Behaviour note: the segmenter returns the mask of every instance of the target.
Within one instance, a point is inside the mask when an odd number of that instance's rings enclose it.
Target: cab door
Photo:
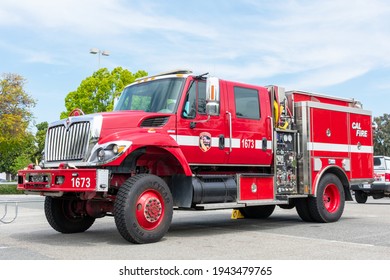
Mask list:
[[[229,130],[228,135],[229,150],[228,163],[234,165],[240,165],[271,166],[273,154],[272,135],[272,124],[270,99],[268,91],[266,88],[228,82],[227,84],[228,108],[226,112]]]
[[[225,150],[225,145],[224,140],[226,135],[227,125],[225,110],[226,99],[223,93],[221,93],[220,104],[220,109],[217,115],[210,116],[206,114],[206,79],[200,79],[190,78],[184,90],[182,98],[181,106],[178,110],[177,133],[177,141],[180,146],[182,151],[190,165],[221,165],[226,164],[228,155]]]

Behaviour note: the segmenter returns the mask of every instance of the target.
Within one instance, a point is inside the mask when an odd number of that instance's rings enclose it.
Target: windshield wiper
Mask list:
[[[206,76],[210,73],[208,72],[205,73],[200,75],[194,76],[194,79],[197,80],[201,80],[207,78],[204,76]]]

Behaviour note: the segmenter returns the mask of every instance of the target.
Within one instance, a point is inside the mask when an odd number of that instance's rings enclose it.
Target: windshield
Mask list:
[[[171,113],[175,112],[177,107],[176,104],[185,79],[181,78],[168,78],[164,79],[159,79],[132,85],[126,88],[121,95],[117,105],[113,111],[130,110],[139,110],[147,112],[152,112]]]

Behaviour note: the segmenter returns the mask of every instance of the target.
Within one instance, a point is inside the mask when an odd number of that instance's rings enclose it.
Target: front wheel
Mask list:
[[[343,186],[341,182],[337,176],[333,174],[325,174],[321,179],[318,186],[317,196],[309,199],[308,203],[310,214],[314,221],[323,223],[330,222],[334,222],[339,220],[343,212],[345,203],[345,198]]]
[[[355,191],[355,199],[357,203],[362,204],[366,203],[366,202],[368,198],[367,194],[362,191]]]
[[[46,218],[51,227],[57,231],[63,233],[76,233],[83,232],[90,228],[96,219],[92,217],[85,213],[84,208],[86,202],[73,198],[61,198],[45,197],[44,209]]]
[[[128,179],[119,189],[114,205],[114,216],[116,225],[119,232],[124,239],[130,242],[139,244],[157,242],[163,237],[170,227],[173,213],[173,201],[171,193],[168,186],[160,177],[149,174],[138,174]]]

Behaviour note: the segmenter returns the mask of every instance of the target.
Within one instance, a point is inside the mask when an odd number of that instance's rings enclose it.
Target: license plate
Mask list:
[[[369,184],[363,184],[363,188],[366,189],[372,188],[371,187],[371,185]]]

